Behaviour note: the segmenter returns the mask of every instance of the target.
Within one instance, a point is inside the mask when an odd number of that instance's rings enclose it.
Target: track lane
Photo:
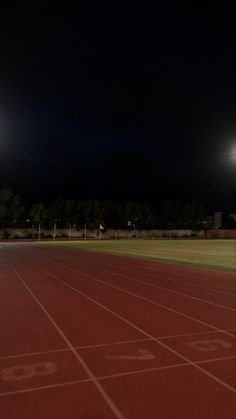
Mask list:
[[[119,401],[121,407],[124,412],[127,419],[141,419],[145,418],[152,419],[162,418],[169,419],[204,419],[208,418],[215,419],[235,419],[236,412],[235,399],[228,392],[221,389],[216,383],[212,383],[211,379],[206,378],[201,375],[200,371],[196,371],[191,366],[187,366],[180,369],[164,370],[150,372],[136,376],[134,375],[123,377],[119,380],[116,378],[111,378],[104,382],[104,386],[111,391],[113,399]]]
[[[97,265],[89,266],[85,263],[81,262],[70,262],[70,267],[68,261],[68,260],[57,258],[61,261],[52,261],[59,266],[65,267],[73,270],[73,267],[78,268],[82,272],[92,272],[90,271],[98,272],[110,277],[118,277],[129,281],[134,282],[145,285],[149,287],[154,291],[156,288],[159,292],[165,292],[170,294],[174,294],[192,300],[199,301],[203,303],[234,312],[236,312],[235,296],[230,296],[220,295],[222,296],[217,295],[219,301],[212,301],[212,294],[207,300],[205,297],[203,292],[197,294],[188,294],[185,289],[181,291],[174,288],[168,288],[165,286],[160,285],[159,281],[156,283],[146,280],[145,275],[141,273],[137,273],[135,277],[129,274],[125,273],[118,273],[116,269],[116,271],[110,269],[104,269]]]
[[[124,272],[124,271],[128,274],[133,273],[138,274],[142,274],[147,277],[152,278],[156,278],[157,282],[162,281],[163,286],[168,286],[172,285],[188,287],[189,289],[205,291],[227,295],[232,297],[236,297],[236,278],[234,273],[226,272],[213,271],[213,273],[216,277],[212,279],[212,271],[205,269],[200,270],[196,268],[193,274],[192,269],[189,273],[189,267],[181,266],[181,272],[176,273],[176,265],[169,265],[169,270],[160,269],[159,263],[146,261],[145,262],[144,269],[142,261],[131,258],[128,261],[126,257],[124,262],[123,257],[116,255],[112,255],[101,253],[97,253],[89,251],[83,251],[79,249],[67,248],[53,248],[46,249],[40,246],[41,250],[48,253],[48,250],[56,258],[68,258],[72,261],[84,262],[88,261],[89,265],[103,265],[112,267],[112,269]],[[210,281],[210,286],[207,286],[206,281]],[[154,263],[155,269],[151,268]]]
[[[160,275],[138,270],[113,264],[109,265],[107,261],[107,263],[97,260],[92,262],[92,267],[108,272],[112,272],[113,275],[123,275],[133,279],[142,278],[142,281],[144,281],[151,286],[158,288],[163,288],[170,291],[183,293],[191,298],[201,298],[216,304],[223,304],[234,309],[236,294],[234,293],[228,292],[188,283],[170,278],[164,277]],[[71,259],[60,256],[53,256],[53,260],[61,263],[65,262],[75,264],[79,266],[83,266],[89,263],[91,267],[91,260],[84,258],[71,258]]]
[[[48,319],[51,324],[57,332],[71,352],[87,374],[88,375],[97,391],[110,409],[110,415],[119,419],[123,419],[124,418],[121,412],[100,383],[98,381],[90,369],[87,364],[79,353],[74,347],[70,341],[67,336],[49,312],[43,303],[39,299],[35,294],[35,293],[32,289],[32,282],[30,287],[27,282],[27,279],[25,280],[20,272],[22,268],[21,266],[18,266],[16,260],[14,264],[8,260],[9,265],[15,273],[21,283],[31,296],[34,301]],[[23,275],[26,276],[25,272]]]
[[[57,275],[53,274],[54,273],[46,272],[44,269],[44,273],[46,273],[52,276],[55,280],[60,282],[64,284],[67,287],[73,290],[77,293],[81,294],[81,291],[65,282],[65,281],[60,279]],[[120,314],[118,316],[126,322],[136,329],[140,330],[144,334],[153,338],[154,340],[154,336],[147,332],[146,331],[145,329],[141,328],[131,321],[129,320],[130,321],[124,320],[128,317],[123,315],[122,317]],[[162,342],[158,341],[161,345],[165,347],[172,352],[177,354],[183,359],[191,363],[191,364],[195,366],[195,365],[192,361],[170,347]],[[201,370],[201,371],[209,376],[206,371],[203,368],[199,368],[197,365],[197,368]],[[212,376],[213,380],[219,381],[220,382],[217,377]],[[87,296],[87,298],[91,300],[91,296]],[[97,304],[96,300],[93,299],[94,303]],[[114,310],[114,314],[117,316],[116,312]],[[222,384],[227,387],[226,383]],[[231,389],[231,390],[236,392],[236,390]],[[106,296],[106,303],[107,301],[107,294]],[[101,305],[101,303],[98,304]],[[108,310],[111,311],[111,309]],[[104,308],[106,307],[105,305]]]
[[[36,305],[28,291],[26,285],[22,286],[22,281],[13,267],[6,262],[6,258],[9,254],[9,248],[1,255],[0,266],[1,270],[0,287],[1,302],[0,307],[2,311],[0,318],[1,323],[1,355],[6,352],[11,359],[0,359],[0,389],[1,401],[0,418],[29,418],[34,417],[55,418],[55,413],[59,418],[64,410],[65,417],[69,413],[77,415],[81,413],[81,417],[90,417],[91,413],[98,417],[111,418],[113,414],[111,407],[107,405],[95,389],[93,382],[82,388],[81,394],[85,393],[79,406],[75,397],[71,397],[66,400],[65,391],[61,396],[61,400],[56,402],[54,394],[58,397],[58,391],[53,389],[57,380],[68,381],[68,369],[71,378],[72,373],[76,378],[87,377],[87,371],[83,372],[71,357],[70,353],[60,357],[55,365],[55,353],[52,363],[48,355],[41,354],[37,357],[28,358],[26,363],[18,356],[13,359],[15,353],[20,351],[27,352],[35,350],[46,352],[50,349],[55,349],[65,347],[65,342],[52,325],[43,311]],[[40,398],[42,403],[38,404],[40,397],[34,400],[34,396],[29,399],[27,394],[21,392],[22,387],[29,386],[32,390],[38,385],[45,388],[45,379],[48,388],[53,387],[52,392]],[[96,405],[94,410],[86,401],[86,394],[91,394]],[[29,280],[37,283],[38,279],[36,271]],[[117,414],[113,417],[123,418],[122,414]],[[71,406],[66,404],[71,400]],[[12,395],[8,400],[8,393]]]
[[[46,351],[53,348],[56,349],[64,347],[64,343],[48,322],[41,310],[34,304],[25,289],[20,285],[12,271],[5,261],[1,265],[0,292],[0,327],[1,331],[0,338],[0,356],[9,355],[14,355],[20,352]],[[42,339],[42,335],[47,337],[47,339]],[[35,280],[38,280],[36,274]]]
[[[103,259],[111,265],[119,260],[121,265],[124,267],[130,267],[142,270],[143,268],[145,272],[148,272],[158,274],[176,276],[178,279],[182,277],[187,277],[189,281],[193,281],[202,282],[202,285],[206,285],[208,280],[212,285],[212,288],[218,288],[223,290],[222,287],[232,287],[233,291],[236,292],[236,281],[235,272],[229,272],[199,267],[192,267],[188,265],[175,263],[171,263],[159,261],[146,260],[122,255],[102,252],[97,252],[84,249],[69,247],[55,247],[53,248],[48,248],[44,247],[46,252],[55,250],[59,254],[65,254],[65,252],[76,257],[81,255],[82,259],[88,253],[91,261],[98,259],[103,260]],[[43,248],[41,245],[39,247]]]
[[[70,267],[65,264],[59,264],[54,262],[53,265],[49,262],[50,268],[56,273],[62,275],[64,269],[66,278],[66,271],[70,274],[70,278],[75,282],[80,281],[80,276],[83,275],[91,281],[100,283],[97,286],[94,284],[90,286],[93,295],[99,295],[101,289],[106,292],[106,286],[111,287],[120,292],[127,293],[135,298],[141,299],[150,303],[162,306],[168,309],[173,309],[184,316],[188,316],[202,324],[206,324],[219,329],[233,328],[236,326],[235,311],[229,311],[220,307],[210,306],[207,303],[190,299],[190,300],[186,297],[173,295],[169,292],[158,289],[158,290],[151,289],[147,284],[139,283],[132,281],[127,281],[127,276],[114,278],[114,275],[105,273],[98,268],[89,267],[84,267],[80,270],[72,268],[72,264],[70,260],[69,263]],[[85,287],[89,287],[89,283],[87,283]],[[42,266],[47,267],[43,262]]]
[[[196,389],[201,388],[207,385],[208,389],[208,399],[202,399],[203,395],[200,396],[201,404],[198,399],[198,405],[196,410],[198,419],[203,417],[208,405],[209,418],[213,414],[215,418],[222,417],[226,412],[226,408],[221,406],[216,403],[221,396],[227,401],[227,417],[234,417],[233,406],[233,399],[229,394],[228,390],[222,390],[221,379],[212,381],[212,377],[213,371],[208,375],[209,381],[202,378],[202,375],[197,373],[195,367],[190,364],[187,368],[189,372],[184,373],[181,366],[181,380],[178,379],[179,375],[174,372],[174,381],[172,372],[166,374],[165,372],[150,371],[146,373],[146,378],[142,373],[142,378],[138,378],[138,375],[127,376],[127,381],[122,377],[107,378],[103,383],[108,392],[121,408],[127,418],[142,417],[152,417],[156,419],[156,412],[163,417],[162,412],[167,417],[178,417],[188,418],[191,413],[190,404],[186,405],[183,399],[182,395],[187,394],[191,403],[196,402],[196,396],[195,398]],[[168,408],[167,410],[166,397],[165,389],[167,385],[169,395]],[[62,392],[58,393],[56,389],[52,394],[52,399],[55,404],[54,393],[59,394],[63,397]],[[60,400],[61,411],[65,413],[65,405],[63,410],[64,401]],[[141,405],[135,404],[135,399],[145,401]],[[180,389],[180,394],[176,397],[176,388]],[[52,407],[49,406],[49,418],[52,413]],[[151,393],[145,392],[145,388],[152,389]],[[104,293],[103,297],[105,302],[108,294]],[[54,283],[54,287],[59,296],[58,288]],[[73,400],[69,400],[74,409],[75,408]],[[158,397],[159,402],[158,407],[155,401]],[[67,272],[67,281],[71,280],[70,279]],[[94,352],[96,357],[100,352]],[[128,389],[129,397],[126,403]],[[194,389],[190,389],[194,382]],[[53,304],[48,301],[49,307]],[[80,384],[81,393],[84,394]],[[93,394],[93,400],[97,400]],[[43,400],[40,395],[39,400]],[[161,380],[162,386],[159,385]],[[37,286],[34,282],[33,286]],[[148,402],[148,406],[144,403]],[[202,370],[198,369],[199,373]],[[29,279],[31,285],[31,279]]]

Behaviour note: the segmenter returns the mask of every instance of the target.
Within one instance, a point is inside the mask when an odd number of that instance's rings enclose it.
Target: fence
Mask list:
[[[78,239],[100,239],[98,238],[107,239],[137,239],[184,238],[228,239],[236,239],[236,230],[203,230],[199,231],[179,229],[171,230],[159,230],[155,229],[151,230],[120,230],[110,229],[103,231],[100,235],[99,229],[87,229],[86,232],[82,229],[78,230],[70,228],[72,229],[53,229],[49,230],[41,229],[40,234],[40,240],[51,239],[69,239],[73,240]],[[0,239],[30,239],[37,240],[39,237],[38,229],[32,228],[26,229],[0,229]]]

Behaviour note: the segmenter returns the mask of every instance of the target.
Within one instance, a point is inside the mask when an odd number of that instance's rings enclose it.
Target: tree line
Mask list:
[[[10,189],[2,189],[0,192],[0,228],[18,228],[36,227],[40,224],[43,228],[52,228],[56,222],[57,228],[64,228],[73,227],[78,229],[83,228],[85,224],[90,228],[98,228],[100,224],[105,229],[109,228],[118,229],[150,229],[154,228],[167,229],[200,229],[204,227],[204,221],[207,217],[201,204],[197,202],[183,202],[179,200],[167,200],[154,207],[147,203],[133,202],[121,203],[117,203],[109,201],[93,200],[89,199],[84,201],[69,200],[57,199],[47,205],[42,202],[36,202],[31,207],[25,206],[19,196]]]

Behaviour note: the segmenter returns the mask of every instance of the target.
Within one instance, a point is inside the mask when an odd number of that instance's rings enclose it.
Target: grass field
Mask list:
[[[85,250],[123,255],[136,258],[164,261],[174,263],[186,264],[198,267],[203,267],[227,271],[235,271],[236,263],[236,240],[165,240],[114,240],[70,241],[56,241],[44,242],[43,245],[63,246],[77,248]]]

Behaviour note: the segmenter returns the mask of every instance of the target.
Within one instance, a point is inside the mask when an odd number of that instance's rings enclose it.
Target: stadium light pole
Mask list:
[[[87,238],[86,235],[87,237],[87,233],[86,229],[87,231],[86,224],[84,224],[84,240],[88,239]]]
[[[38,239],[40,242],[41,238],[41,225],[39,222],[38,229]]]
[[[29,226],[30,219],[26,219],[26,224],[27,222],[26,227],[28,230]]]
[[[102,230],[104,229],[102,225],[101,224],[100,222],[99,229],[99,240],[103,239],[102,238]]]
[[[139,218],[134,218],[133,227],[135,231],[136,224],[135,224],[138,219]]]
[[[55,242],[56,234],[56,222],[54,222],[53,233],[53,239]]]

